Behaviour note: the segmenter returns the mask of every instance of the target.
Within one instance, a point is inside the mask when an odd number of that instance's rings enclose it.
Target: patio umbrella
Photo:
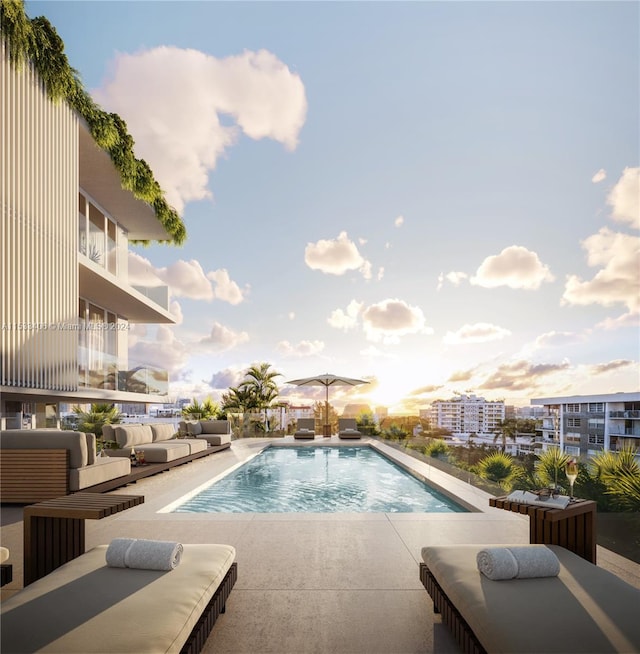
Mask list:
[[[325,422],[323,432],[323,436],[330,436],[329,413],[329,403],[328,401],[329,387],[334,385],[353,386],[370,383],[368,381],[346,377],[326,373],[315,376],[289,381],[287,383],[299,386],[324,386],[326,390],[325,407]]]

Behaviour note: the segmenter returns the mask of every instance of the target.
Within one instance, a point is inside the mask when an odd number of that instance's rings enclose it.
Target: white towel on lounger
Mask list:
[[[154,570],[171,571],[179,564],[183,551],[183,545],[179,542],[136,539],[117,538],[112,540],[106,551],[107,564],[112,567],[121,567]]]
[[[476,558],[479,571],[492,580],[500,580],[533,578],[557,576],[560,570],[559,560],[551,550],[545,546],[536,545],[532,546],[519,546],[486,548],[479,551]]]
[[[516,577],[518,573],[518,564],[514,556],[508,548],[504,547],[495,547],[491,548],[484,548],[477,553],[476,559],[479,571],[491,580],[501,580],[512,579]]]

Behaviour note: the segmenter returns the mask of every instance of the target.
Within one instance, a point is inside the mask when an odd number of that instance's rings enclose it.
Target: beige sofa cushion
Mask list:
[[[140,451],[144,452],[146,462],[151,463],[162,463],[169,462],[182,457],[188,456],[191,452],[187,439],[177,439],[174,441],[165,441],[157,443],[148,443],[135,447],[136,452]],[[127,456],[130,450],[115,450],[115,456]]]
[[[99,546],[54,571],[2,602],[2,649],[8,652],[28,651],[61,652],[68,654],[103,654],[107,651],[125,654],[154,654],[179,652],[235,559],[235,549],[228,545],[206,544],[185,544],[180,564],[170,572],[107,567],[105,561],[106,545]]]
[[[186,421],[187,430],[188,436],[199,436],[202,432],[202,426],[200,421]]]
[[[231,442],[231,434],[213,434],[203,433],[195,439],[188,439],[190,442],[194,440],[198,441],[199,440],[214,446],[229,443]]]
[[[130,462],[128,458],[104,457],[97,457],[94,464],[80,468],[69,470],[69,489],[72,491],[78,491],[93,485],[109,481],[118,477],[130,474],[131,470]]]
[[[202,420],[204,421],[200,421],[201,431],[202,434],[231,434],[231,429],[230,422],[226,420],[210,420],[206,421]]]
[[[150,426],[154,442],[170,440],[176,436],[176,430],[174,425],[170,423],[160,423],[148,425]]]
[[[89,433],[85,433],[86,440],[87,446],[87,465],[91,465],[95,462],[97,457],[96,438],[95,434]]]
[[[153,443],[153,436],[150,425],[146,424],[134,424],[120,425],[114,425],[115,438],[119,447],[123,449],[135,447],[147,443]]]
[[[449,545],[422,548],[422,557],[446,594],[462,615],[487,651],[494,653],[567,653],[574,652],[600,654],[607,652],[640,652],[640,623],[638,617],[640,591],[611,573],[588,562],[570,551],[558,546],[548,546],[559,558],[561,569],[557,577],[492,581],[478,571],[476,556],[482,545]]]
[[[70,468],[80,468],[88,464],[87,436],[83,432],[53,429],[15,429],[0,431],[0,449],[64,449],[69,450],[70,454],[69,462]]]

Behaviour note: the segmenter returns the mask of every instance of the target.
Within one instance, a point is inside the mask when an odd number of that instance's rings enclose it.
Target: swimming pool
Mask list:
[[[302,446],[298,447],[268,447],[252,459],[171,511],[178,513],[260,513],[305,512],[311,513],[361,512],[407,513],[414,512],[466,512],[467,510],[425,484],[373,449],[367,446]]]

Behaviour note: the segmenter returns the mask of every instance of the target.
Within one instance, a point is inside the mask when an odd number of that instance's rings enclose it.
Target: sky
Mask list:
[[[130,283],[168,283],[175,325],[136,325],[130,331],[130,358],[170,370],[170,399],[211,396],[215,401],[255,363],[268,362],[279,374],[280,398],[299,405],[324,399],[324,388],[291,386],[286,381],[327,372],[367,380],[367,385],[333,389],[329,398],[338,411],[348,402],[387,407],[391,413],[417,413],[435,400],[468,393],[525,407],[535,397],[638,391],[640,387],[640,3],[625,2],[275,2],[151,1],[135,2],[25,2],[28,17],[45,15],[63,38],[70,63],[100,106],[123,116],[135,141],[135,155],[148,161],[169,202],[182,216],[188,235],[184,246],[132,246],[129,258]]]

